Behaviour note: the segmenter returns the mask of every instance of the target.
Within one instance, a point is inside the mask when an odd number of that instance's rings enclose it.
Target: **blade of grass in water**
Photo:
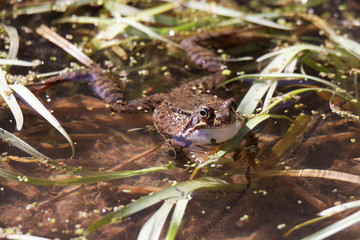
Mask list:
[[[154,39],[158,39],[159,40],[180,48],[182,48],[181,45],[177,44],[177,43],[170,40],[164,37],[163,37],[154,31],[150,28],[130,18],[122,17],[124,18],[119,18],[118,21],[127,25],[125,26],[129,25],[146,34],[150,37]],[[98,37],[106,39],[110,39],[111,36],[107,36],[105,31],[105,33],[103,33],[99,36]],[[110,28],[112,32],[111,26],[109,26],[109,30]]]
[[[360,208],[360,200],[356,200],[358,201],[349,202],[340,204],[322,211],[317,214],[320,216],[332,215],[338,213],[339,213],[346,210],[354,208]]]
[[[22,234],[8,234],[10,235],[6,235],[6,239],[11,240],[51,240],[50,238],[46,238],[42,237],[34,236]],[[3,234],[2,236],[4,236]]]
[[[296,57],[292,59],[285,68],[284,71],[284,73],[294,73],[299,59],[297,58],[299,57]]]
[[[107,27],[104,32],[103,32],[96,37],[106,39],[113,39],[117,34],[123,33],[124,29],[129,25],[139,30],[156,39],[172,44],[179,47],[177,44],[163,37],[156,33],[148,27],[138,22],[142,19],[152,17],[156,15],[170,10],[174,8],[179,4],[175,3],[167,3],[151,8],[143,10],[139,10],[139,11],[132,15],[128,15],[127,17],[121,17],[121,14],[119,12],[121,7],[118,3],[110,2],[104,6],[113,14],[117,21],[118,22],[114,24]]]
[[[360,44],[357,42],[353,40],[347,38],[343,36],[338,35],[331,25],[323,19],[316,15],[312,14],[298,14],[307,20],[310,21],[316,26],[324,32],[329,38],[354,56],[358,58],[360,58]]]
[[[348,182],[349,183],[360,184],[360,176],[352,174],[334,171],[330,170],[308,169],[302,169],[298,170],[276,170],[258,171],[253,174],[263,177],[283,176],[290,177],[306,177],[317,178],[328,179],[338,181]]]
[[[19,47],[19,36],[17,31],[14,27],[3,24],[0,25],[4,28],[4,29],[9,37],[10,41],[9,48],[8,59],[15,59],[17,55]]]
[[[108,10],[114,16],[134,16],[140,12],[141,12],[141,10],[135,7],[122,3],[118,1],[105,1],[104,4],[104,8]],[[144,14],[144,18],[148,17],[152,17],[154,15],[147,15],[143,12],[142,14]],[[140,20],[142,19],[138,19],[136,20]]]
[[[57,162],[44,155],[22,140],[14,135],[1,128],[0,129],[0,139],[23,151],[31,156],[40,163],[49,164],[53,167],[55,167],[60,170],[66,171],[77,172],[78,168],[65,165]],[[82,171],[81,173],[85,175],[89,173]]]
[[[160,235],[161,232],[167,218],[172,208],[176,201],[174,200],[165,200],[163,204],[146,222],[141,229],[138,235],[137,239],[140,240],[152,240],[159,239]]]
[[[7,59],[0,58],[0,65],[12,65],[28,67],[34,67],[39,65],[39,63],[37,62],[30,62],[21,60]]]
[[[294,46],[288,47],[278,51],[266,54],[256,60],[259,62],[271,57],[276,57],[261,71],[261,80],[255,82],[244,97],[239,106],[239,112],[246,114],[251,114],[255,109],[261,100],[264,96],[266,94],[264,101],[263,108],[266,108],[269,104],[277,86],[277,81],[270,81],[266,76],[266,74],[281,73],[286,69],[290,72],[290,69],[294,70],[294,65],[290,68],[288,64],[295,64],[295,58],[300,52],[307,51],[312,51],[319,52],[323,48],[309,44],[299,44]]]
[[[21,150],[38,159],[49,159],[48,157],[39,152],[28,144],[14,135],[5,130],[1,128],[0,129],[0,137],[2,140],[7,142]]]
[[[305,82],[308,79],[321,83],[336,90],[338,94],[345,98],[349,99],[348,100],[353,98],[353,96],[346,91],[339,88],[339,86],[328,81],[324,79],[308,75],[293,73],[271,73],[267,74],[250,74],[242,75],[227,81],[220,85],[224,85],[237,80],[248,78],[252,79],[255,78],[264,79],[262,78],[277,80],[275,81],[283,80],[287,80],[291,81],[294,79],[304,79]]]
[[[15,119],[16,124],[16,128],[20,131],[23,125],[23,115],[20,107],[12,91],[9,86],[5,77],[5,73],[0,67],[0,94],[1,96],[9,107]]]
[[[179,5],[178,3],[166,3],[150,8],[142,10],[132,7],[132,11],[130,11],[124,12],[124,9],[129,7],[130,6],[124,4],[112,1],[107,1],[104,6],[107,10],[111,12],[113,16],[117,17],[122,16],[127,16],[131,19],[135,21],[143,21],[148,19],[152,19],[154,16],[168,11],[173,9]]]
[[[170,40],[164,37],[163,37],[155,32],[150,28],[138,22],[128,18],[121,18],[121,21],[128,24],[146,34],[150,37],[164,42],[170,44],[179,48],[182,48],[181,45],[177,44],[177,43]]]
[[[176,204],[172,217],[168,231],[165,239],[167,240],[171,240],[175,239],[177,233],[183,217],[185,213],[186,208],[189,201],[189,199],[179,199]]]
[[[36,29],[36,32],[43,37],[56,45],[61,48],[75,58],[80,62],[86,66],[90,68],[92,67],[97,68],[99,67],[96,63],[79,49],[67,40],[46,26],[42,25]]]
[[[299,52],[307,50],[305,51],[310,51],[319,52],[323,50],[323,48],[315,45],[302,43],[293,46],[287,47],[277,51],[272,52],[265,54],[255,60],[258,62],[261,62],[272,57],[274,57],[278,55],[280,55],[289,51],[292,52],[292,51]],[[283,65],[288,61],[284,61]],[[274,67],[276,67],[276,64],[274,64]],[[270,72],[272,71],[268,71],[266,72]],[[285,65],[287,65],[286,63]]]
[[[277,53],[279,53],[261,72],[261,74],[276,73],[280,73],[284,71],[296,58],[296,57],[300,52],[307,51],[311,50],[312,51],[316,50],[319,51],[319,49],[307,44],[300,44],[295,46],[284,49],[285,50]],[[264,108],[265,108],[269,105],[271,98],[272,98],[277,86],[277,82],[275,81],[270,81],[268,87],[267,93],[264,100],[263,107]],[[239,107],[243,107],[245,108],[247,100],[247,99],[242,99],[246,102],[244,104],[239,106]],[[253,102],[253,108],[256,102]],[[243,97],[247,98],[247,96]],[[287,69],[290,70],[290,68]],[[250,99],[250,94],[249,97]]]
[[[39,152],[28,144],[14,135],[1,128],[0,129],[0,138],[5,141],[34,157],[38,160],[39,163],[49,164],[60,169],[73,174],[74,175],[67,175],[68,179],[64,180],[52,180],[29,177],[15,173],[4,170],[1,176],[14,180],[26,178],[28,183],[36,185],[47,186],[64,186],[78,184],[90,183],[109,180],[113,179],[129,177],[146,174],[151,172],[171,170],[172,168],[171,166],[163,167],[157,167],[145,169],[136,170],[132,171],[115,171],[107,172],[91,171],[79,170],[78,168],[61,164],[51,159]]]
[[[75,148],[73,142],[70,137],[65,130],[57,120],[45,107],[33,94],[33,93],[24,86],[22,85],[9,85],[11,89],[15,91],[23,100],[43,117],[56,129],[65,137],[70,144],[72,151],[72,156],[74,156],[75,152]]]
[[[117,23],[115,19],[110,19],[98,17],[84,16],[72,16],[70,17],[64,17],[53,21],[53,24],[73,23],[84,24],[92,24],[96,25],[100,27],[105,27],[109,25]]]
[[[262,71],[260,75],[262,80],[255,81],[242,100],[239,106],[239,111],[244,114],[248,115],[254,112],[254,111],[266,93],[264,102],[263,107],[266,108],[270,101],[272,97],[277,86],[277,81],[272,81],[265,76],[265,74],[274,73],[281,73],[285,69],[288,64],[292,62],[296,55],[303,51],[312,49],[310,45],[305,44],[287,48],[284,50],[280,51],[266,55],[256,61],[263,60],[269,57],[276,56]]]
[[[282,171],[276,170],[264,171],[260,172],[260,171],[253,173],[262,177],[284,176],[293,177],[313,177],[317,178],[330,179],[338,181],[343,181],[351,183],[360,184],[360,177],[356,175],[328,170],[310,169],[303,169],[301,170],[288,170]],[[346,203],[327,209],[317,214],[321,217],[313,219],[297,225],[284,234],[286,237],[296,230],[330,217],[347,209],[358,207],[360,207],[360,201],[353,201],[355,202]],[[357,221],[353,221],[356,219],[350,219],[343,222],[339,221],[332,225],[316,233],[310,235],[303,239],[324,239],[324,237],[330,236],[336,232],[340,231],[349,226],[358,223],[359,219]]]
[[[27,14],[28,15],[32,14],[36,14],[53,11],[58,11],[62,12],[66,10],[68,8],[74,6],[78,6],[92,4],[99,2],[98,0],[57,0],[55,1],[40,1],[36,4],[30,2],[28,3],[32,4],[26,7],[14,8],[14,10],[4,11],[0,11],[0,16],[19,15]]]
[[[360,211],[357,212],[343,219],[336,222],[336,223],[329,225],[331,226],[326,227],[321,230],[301,239],[302,240],[315,240],[313,239],[319,240],[324,239],[335,234],[336,233],[341,231],[351,226],[359,223],[360,221]]]
[[[299,114],[298,116],[292,124],[287,131],[281,138],[273,147],[271,151],[271,153],[268,159],[266,160],[265,165],[267,166],[271,166],[277,163],[285,152],[292,144],[297,136],[302,133],[303,133],[307,126],[310,121],[310,116],[305,114]]]
[[[279,29],[287,30],[291,30],[293,28],[287,26],[281,25],[266,19],[262,18],[258,16],[245,14],[245,13],[234,9],[228,8],[218,5],[212,3],[208,3],[197,1],[187,1],[189,2],[184,2],[184,5],[190,8],[191,8],[215,14],[222,16],[224,16],[243,19],[245,21],[261,25]]]
[[[205,177],[198,180],[194,180],[186,181],[164,189],[157,192],[138,199],[130,203],[123,207],[119,210],[111,213],[105,216],[89,226],[85,234],[87,235],[93,232],[99,228],[104,225],[112,222],[116,222],[122,218],[129,216],[140,211],[156,204],[163,200],[170,199],[184,199],[188,198],[189,194],[194,191],[198,189],[220,187],[228,186],[229,184],[224,181],[214,178],[209,177]]]
[[[64,177],[69,177],[69,179],[59,180],[54,180],[38,178],[24,175],[17,173],[11,172],[4,169],[0,168],[0,176],[9,179],[26,183],[34,185],[50,187],[57,186],[64,186],[84,184],[94,183],[111,180],[122,178],[126,178],[136,176],[147,174],[153,172],[164,171],[170,169],[166,167],[154,167],[150,168],[130,171],[123,171],[105,172],[87,171],[83,171],[88,174],[92,174],[93,176],[86,177],[66,175],[61,175]]]

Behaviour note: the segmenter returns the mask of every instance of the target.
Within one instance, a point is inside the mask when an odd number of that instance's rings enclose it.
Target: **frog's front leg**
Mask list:
[[[162,155],[165,157],[171,158],[174,160],[181,160],[186,158],[186,154],[183,147],[179,145],[172,139],[166,139],[166,141],[161,147]]]

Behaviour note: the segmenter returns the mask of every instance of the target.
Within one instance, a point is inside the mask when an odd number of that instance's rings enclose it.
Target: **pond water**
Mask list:
[[[301,112],[312,116],[308,127],[297,137],[278,163],[273,166],[263,165],[270,157],[272,148],[287,131],[291,123],[283,119],[270,119],[254,129],[258,142],[257,165],[251,170],[251,187],[245,187],[249,180],[245,178],[246,165],[241,161],[219,164],[199,172],[195,178],[216,177],[231,184],[227,187],[192,192],[176,239],[300,239],[355,212],[351,210],[295,231],[287,237],[283,235],[296,225],[316,217],[317,213],[336,204],[359,200],[359,184],[321,178],[289,177],[276,175],[265,177],[255,173],[270,170],[299,169],[324,169],[359,175],[360,171],[359,159],[360,151],[359,123],[342,118],[330,111],[328,101],[316,93],[303,95],[299,102],[280,105],[274,113],[295,117]],[[53,86],[39,94],[39,98],[61,123],[76,144],[75,156],[71,158],[71,148],[65,139],[48,123],[24,105],[25,125],[21,132],[15,132],[11,112],[7,109],[1,109],[1,127],[12,132],[42,153],[59,163],[94,171],[134,170],[168,165],[170,160],[162,155],[159,147],[165,140],[152,129],[152,113],[124,114],[113,114],[93,92],[87,82],[67,82]],[[93,222],[140,197],[190,179],[194,169],[193,162],[181,163],[172,169],[133,177],[87,184],[48,188],[0,178],[0,227],[48,238],[68,239],[82,236],[82,232]],[[126,95],[131,99],[141,96],[143,91],[156,92],[167,92],[170,88],[210,73],[195,66],[182,51],[157,42],[145,41],[144,46],[135,47],[128,53],[137,60],[131,68],[128,61],[113,57],[114,51],[108,50],[93,55],[96,62],[102,63],[105,57],[111,56],[118,74],[124,67],[127,74],[125,82]],[[40,58],[46,62],[35,70],[39,72],[50,72],[70,65],[71,60],[64,52],[33,32],[36,27],[50,19],[57,19],[61,14],[52,14],[21,16],[8,22],[17,27],[21,37],[21,48],[20,59]],[[107,224],[89,235],[86,239],[136,239],[142,226],[162,204],[155,205],[112,224]],[[1,168],[28,176],[50,179],[64,179],[70,177],[66,173],[55,169],[52,165],[24,162],[10,158],[1,162]],[[229,39],[230,44],[218,41],[208,43],[223,48],[234,56],[241,55],[245,48],[256,58],[275,46],[270,39],[242,39],[238,47]],[[214,91],[223,98],[233,97],[239,102],[251,85],[249,81],[242,82],[238,81]],[[328,239],[360,239],[359,223]],[[2,141],[0,149],[3,156],[28,157],[24,153]],[[229,63],[229,68],[238,67],[237,71],[252,68],[257,64],[252,63]],[[78,31],[69,24],[58,28],[65,33]],[[194,152],[202,158],[205,151],[189,149],[188,156],[192,156]],[[89,29],[82,27],[75,39],[81,39],[81,34],[88,34]],[[12,68],[10,73],[17,74],[27,72],[20,68]],[[31,32],[20,30],[20,25],[26,22]],[[286,86],[278,91],[286,91],[293,86]],[[35,42],[29,46],[25,43],[30,40]],[[56,55],[56,60],[49,60]],[[166,237],[166,230],[161,236]],[[144,156],[135,157],[146,152]]]

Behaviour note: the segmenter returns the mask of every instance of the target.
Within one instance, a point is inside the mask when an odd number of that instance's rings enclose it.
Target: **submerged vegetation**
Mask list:
[[[38,44],[31,39],[20,39],[17,32],[21,30],[35,34],[44,41],[48,40],[68,53],[85,67],[89,68],[100,65],[119,76],[122,84],[127,85],[130,77],[157,76],[160,80],[151,80],[143,86],[151,88],[172,77],[169,67],[174,63],[168,60],[169,66],[154,66],[162,56],[150,55],[154,48],[164,52],[171,57],[175,56],[183,60],[175,69],[182,68],[181,73],[200,76],[208,73],[196,69],[183,53],[179,41],[190,35],[223,29],[249,27],[249,31],[239,36],[231,36],[228,43],[215,40],[205,44],[214,49],[229,67],[223,73],[229,77],[220,87],[242,84],[248,87],[239,104],[238,110],[247,120],[245,127],[232,139],[204,157],[185,164],[188,180],[170,182],[167,186],[152,186],[150,194],[130,200],[118,207],[115,200],[110,213],[72,232],[60,233],[74,236],[91,237],[100,227],[110,223],[125,223],[125,218],[163,202],[161,206],[145,223],[138,234],[138,239],[158,239],[161,235],[167,239],[175,239],[185,215],[191,213],[186,211],[195,191],[239,192],[236,202],[253,187],[254,180],[275,177],[317,178],[345,182],[349,184],[360,184],[359,172],[353,171],[348,173],[332,168],[290,170],[286,165],[287,159],[283,158],[293,144],[306,130],[312,117],[320,115],[323,119],[332,114],[358,125],[360,120],[359,84],[360,54],[360,44],[352,39],[352,32],[345,34],[335,25],[337,21],[330,17],[336,13],[325,7],[331,5],[331,1],[304,1],[299,5],[296,0],[277,6],[268,6],[260,1],[250,1],[246,5],[211,3],[194,1],[136,2],[80,0],[64,1],[30,1],[17,2],[13,7],[5,3],[0,15],[4,22],[1,35],[3,43],[0,73],[0,94],[14,116],[17,131],[23,129],[24,119],[18,98],[44,118],[64,136],[72,149],[72,155],[76,154],[76,145],[60,123],[35,95],[38,90],[33,84],[36,79],[83,67],[63,61],[56,69],[43,59],[33,56],[19,52],[19,42],[26,42],[29,46]],[[29,157],[13,157],[11,151],[3,150],[3,163],[0,167],[0,176],[5,179],[49,188],[96,183],[100,186],[106,181],[171,171],[176,171],[176,162],[133,170],[123,170],[123,165],[105,170],[88,170],[74,162],[67,164],[44,155],[24,141],[0,126],[0,138],[26,153]],[[271,145],[270,151],[259,157],[250,171],[245,170],[246,160],[234,161],[229,154],[250,131],[258,131],[265,122],[271,118],[291,122],[290,126]],[[303,239],[323,239],[359,222],[358,211],[312,234],[300,235]],[[319,218],[288,229],[287,236],[300,231],[307,225],[332,216],[348,209],[360,208],[359,200],[339,205],[321,212]],[[47,173],[42,176],[29,176],[9,166],[9,162],[38,164]],[[359,19],[354,19],[349,7],[354,0],[337,7],[348,26],[358,24]],[[19,25],[16,20],[37,15],[45,17],[40,24]],[[131,163],[155,150],[151,149],[130,159]],[[318,109],[306,109],[303,104],[309,104],[315,100]],[[57,198],[65,196],[69,192],[60,191]],[[10,238],[14,232],[0,233]],[[328,112],[323,110],[324,101],[328,104]],[[51,71],[41,66],[41,61],[45,67],[49,64]],[[350,138],[352,144],[360,139]],[[26,74],[24,69],[30,67],[31,71]],[[171,214],[171,220],[167,226],[166,221]],[[249,13],[254,8],[262,11]],[[296,106],[290,112],[287,106]],[[166,226],[168,230],[161,233]]]

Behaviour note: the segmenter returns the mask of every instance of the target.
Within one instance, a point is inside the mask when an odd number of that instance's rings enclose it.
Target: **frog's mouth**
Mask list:
[[[183,133],[181,137],[188,142],[191,142],[191,145],[201,145],[219,143],[224,142],[234,137],[242,127],[243,127],[244,123],[243,119],[239,118],[233,123],[228,125],[224,125],[216,127],[195,126],[194,128],[190,129]]]

